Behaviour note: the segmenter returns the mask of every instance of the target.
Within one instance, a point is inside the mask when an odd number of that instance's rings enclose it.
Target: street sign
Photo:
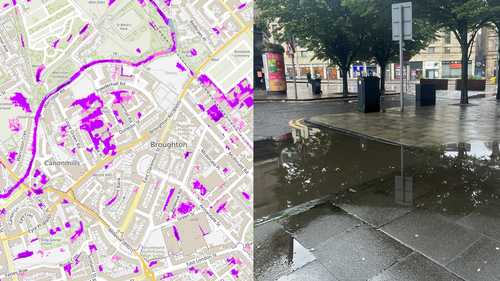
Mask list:
[[[403,17],[403,34],[404,32],[403,40],[412,40],[412,2],[406,2],[404,3],[400,3],[392,4],[392,35],[393,41],[399,41],[401,32],[401,14]],[[404,9],[402,14],[400,9]]]
[[[287,51],[286,55],[290,55],[293,56],[295,52],[292,45],[290,41],[287,44]]]

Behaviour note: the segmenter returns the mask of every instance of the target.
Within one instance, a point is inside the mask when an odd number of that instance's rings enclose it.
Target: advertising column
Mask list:
[[[263,53],[262,56],[265,70],[266,90],[273,93],[280,92],[286,93],[286,85],[285,66],[283,56],[283,54],[275,53]]]

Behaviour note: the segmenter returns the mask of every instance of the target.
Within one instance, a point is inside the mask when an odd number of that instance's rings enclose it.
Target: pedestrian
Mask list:
[[[307,74],[307,87],[308,87],[310,83],[312,86],[311,81],[311,74],[309,71]]]

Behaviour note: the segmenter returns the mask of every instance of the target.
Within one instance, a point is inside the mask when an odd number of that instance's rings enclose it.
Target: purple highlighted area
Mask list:
[[[81,221],[80,222],[80,227],[79,229],[75,231],[75,233],[70,239],[71,243],[74,243],[78,237],[80,237],[83,232],[83,225]]]
[[[88,22],[84,27],[80,30],[79,35],[83,34],[88,28],[89,24]]]
[[[227,173],[228,171],[227,167],[226,169],[225,167],[223,170],[224,173]]]
[[[238,278],[239,278],[238,273],[239,273],[238,270],[234,269],[232,269],[231,272],[231,274],[237,277]]]
[[[5,99],[9,99],[15,107],[21,107],[24,112],[27,113],[32,113],[32,111],[29,104],[23,94],[19,92],[15,92],[13,96],[9,98],[5,98]]]
[[[174,188],[170,190],[169,193],[168,197],[164,206],[163,211],[166,211],[166,209],[172,196],[173,196],[175,189],[176,188]]]
[[[167,275],[162,275],[164,276],[160,279],[162,280],[170,277],[174,277],[175,276],[171,273],[167,273]]]
[[[59,44],[60,39],[58,39],[51,45],[55,50],[57,47],[58,42]]]
[[[156,31],[156,29],[152,22],[149,22],[150,26]]]
[[[9,6],[10,4],[9,3],[5,3],[4,5],[3,3],[3,8],[5,8]]]
[[[29,242],[32,243],[38,240],[38,238],[34,238],[36,239],[33,239]]]
[[[205,109],[203,105],[202,104],[198,104],[198,107],[203,111],[205,111]]]
[[[70,222],[68,220],[65,224],[66,229],[67,228],[70,228],[71,226]]]
[[[67,40],[68,43],[71,39],[72,37],[72,33]]]
[[[108,206],[110,205],[116,200],[118,193],[105,205]]]
[[[15,118],[7,120],[9,121],[9,128],[11,131],[12,132],[18,132],[22,129],[22,125],[20,123],[19,118]]]
[[[226,212],[228,211],[225,209],[225,205],[226,206],[228,202],[227,201],[225,202],[217,209],[216,213],[218,213],[222,210],[224,210]]]
[[[66,272],[67,272],[70,277],[71,275],[71,265],[72,265],[70,262],[69,264],[63,267]]]
[[[70,202],[66,200],[68,199],[62,199],[64,200],[60,203],[63,204],[67,204]]]
[[[192,152],[186,152],[184,155],[185,159],[187,159],[187,156],[188,158],[191,153],[192,155]]]
[[[99,265],[99,271],[102,272],[103,270],[102,265]]]
[[[41,73],[45,68],[46,67],[42,64],[37,70],[35,78],[36,78],[36,82],[38,83],[42,83],[42,81],[40,79]]]
[[[177,62],[176,67],[182,72],[186,71],[186,68],[179,62]]]
[[[197,54],[197,52],[193,47],[190,51],[190,52],[192,56],[196,56]]]
[[[91,255],[93,254],[93,251],[97,251],[97,249],[96,245],[92,244],[93,245],[89,245],[89,247]]]
[[[152,262],[147,266],[151,267],[156,264],[157,264],[157,261],[154,261]]]
[[[179,235],[175,226],[173,226],[174,234],[178,242],[179,240],[180,242],[180,238]]]
[[[250,195],[246,194],[248,193],[242,192],[242,195],[248,200],[250,200]]]
[[[245,7],[247,3],[245,3],[241,5],[237,8],[240,9],[241,9]]]
[[[200,195],[204,196],[205,194],[206,196],[207,190],[199,181],[194,179],[193,186],[194,189],[199,189],[200,191]]]
[[[18,153],[15,151],[11,152],[9,152],[8,159],[9,163],[12,164],[13,164]]]
[[[14,261],[18,259],[27,258],[33,255],[34,253],[31,251],[27,250],[24,252],[22,252],[18,254],[16,258],[13,259]]]
[[[207,113],[211,118],[214,122],[217,122],[224,116],[222,112],[221,112],[216,104],[213,104],[207,111]]]
[[[20,33],[22,46],[24,49],[25,45],[23,38],[23,35],[21,34]]]
[[[184,214],[191,212],[194,209],[195,205],[188,201],[187,203],[181,203],[178,207],[178,209],[179,213]]]
[[[140,54],[141,52],[140,48],[137,48],[136,51],[137,52]]]
[[[139,273],[139,270],[137,266],[136,269],[135,268],[134,273]]]
[[[212,28],[213,32],[214,30],[218,36],[220,33],[218,29],[216,28]]]

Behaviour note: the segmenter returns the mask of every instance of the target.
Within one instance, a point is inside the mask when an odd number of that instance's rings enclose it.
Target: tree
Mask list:
[[[476,33],[490,21],[491,21],[498,10],[499,6],[491,6],[486,0],[442,0],[438,1],[432,0],[414,0],[413,4],[420,9],[427,12],[429,20],[429,24],[434,24],[438,28],[448,31],[453,32],[461,47],[461,104],[468,104],[467,82],[468,74],[468,62],[470,55],[469,49],[471,49],[475,38]]]
[[[347,74],[353,61],[363,59],[360,52],[365,37],[368,24],[365,18],[352,13],[350,9],[342,4],[342,0],[317,0],[313,1],[299,0],[256,0],[256,4],[261,10],[260,16],[256,21],[258,27],[265,28],[272,22],[277,22],[277,29],[273,31],[273,35],[281,42],[289,41],[289,35],[293,34],[297,40],[298,45],[303,46],[315,53],[314,58],[325,60],[331,59],[333,63],[339,65],[343,74],[343,93],[348,93]]]
[[[392,37],[391,10],[391,5],[395,2],[380,0],[344,0],[344,3],[350,8],[352,12],[366,18],[370,24],[367,31],[367,35],[364,42],[363,50],[368,57],[372,57],[379,65],[381,69],[381,83],[380,90],[385,92],[386,66],[390,63],[399,63],[399,41],[393,41]],[[413,9],[412,40],[404,40],[403,52],[404,56],[412,56],[417,54],[423,49],[427,47],[432,39],[436,39],[436,33],[437,29],[432,25],[427,24],[425,17],[420,11]]]

